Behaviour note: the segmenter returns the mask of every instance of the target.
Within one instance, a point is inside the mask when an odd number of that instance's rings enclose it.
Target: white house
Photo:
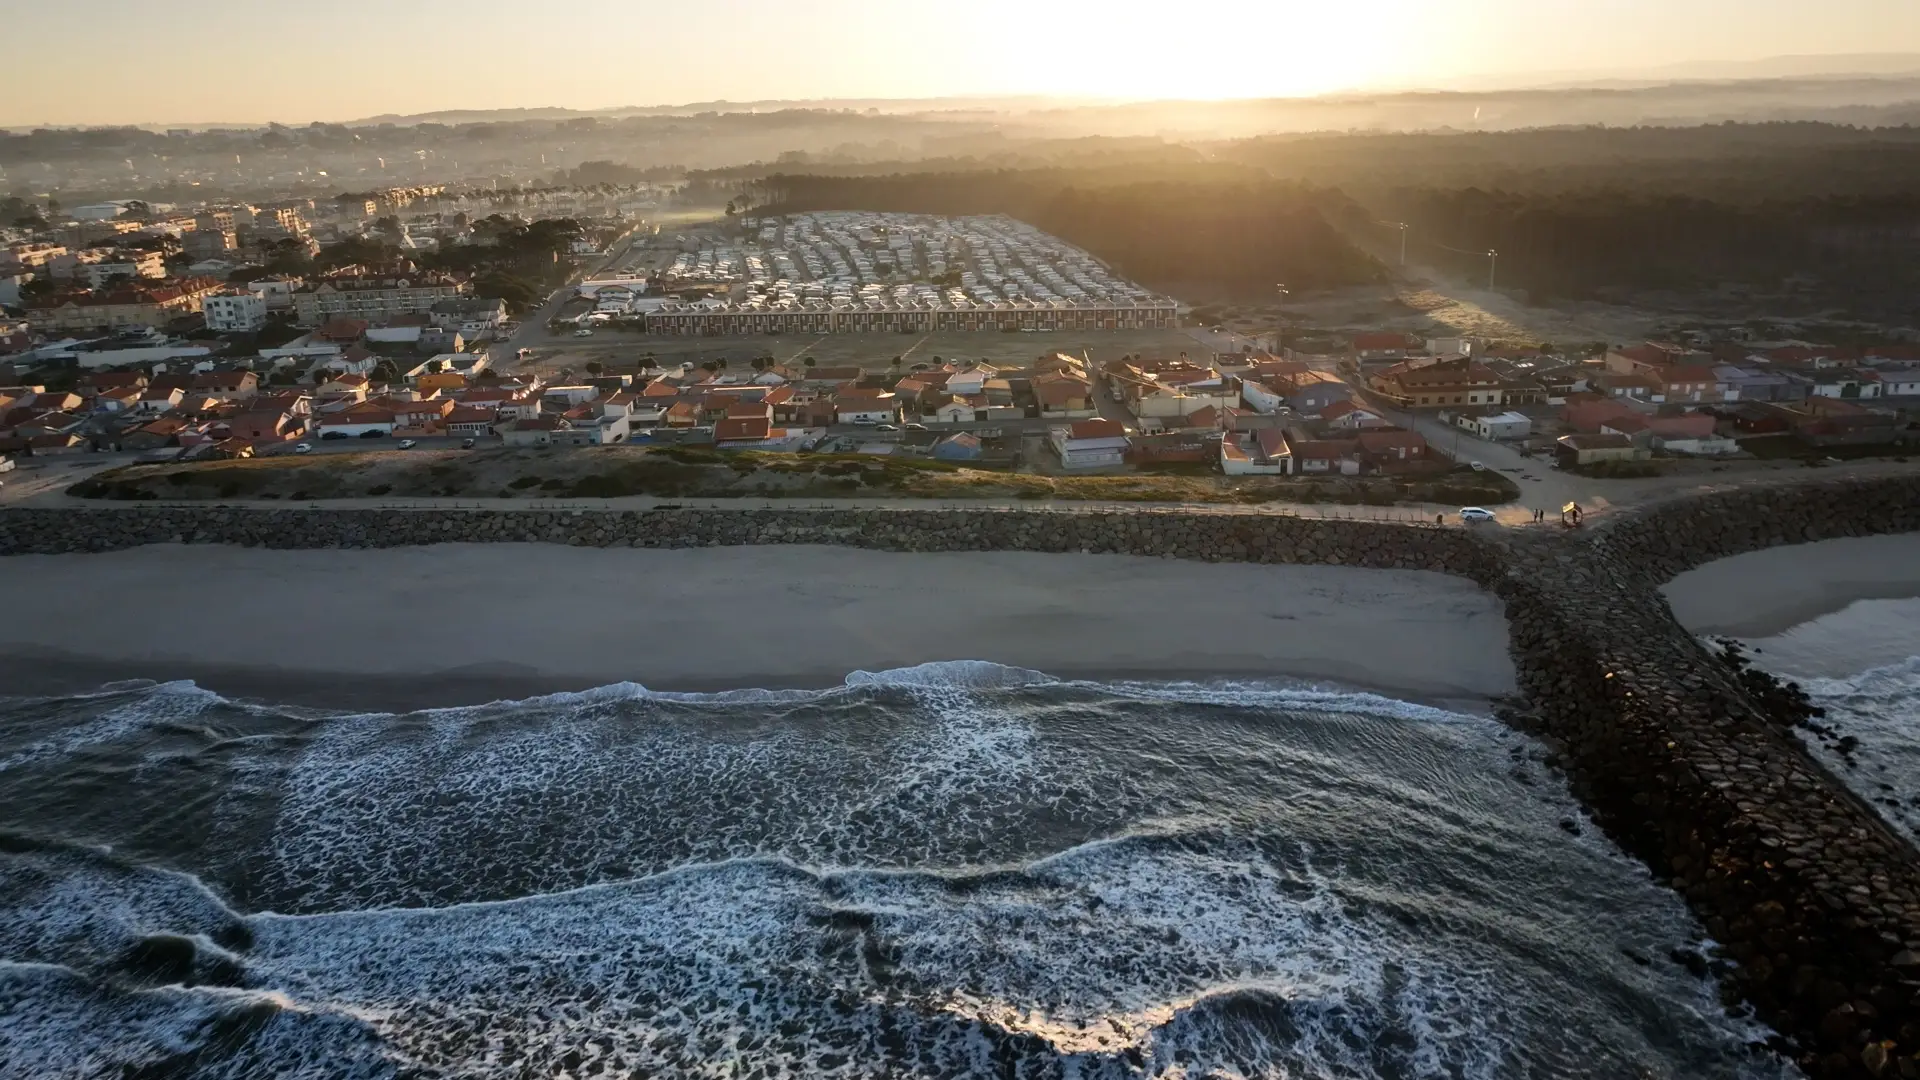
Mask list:
[[[1248,407],[1261,414],[1270,414],[1278,410],[1285,402],[1281,394],[1263,382],[1253,379],[1243,379],[1241,383],[1242,398]]]
[[[1288,475],[1292,470],[1292,454],[1284,433],[1278,429],[1262,429],[1257,431],[1230,434],[1221,441],[1221,469],[1228,476],[1259,475]]]
[[[932,419],[938,423],[968,423],[976,420],[977,412],[972,403],[960,398],[951,398],[950,400],[936,407]]]
[[[1478,416],[1462,416],[1458,418],[1459,425],[1473,432],[1483,439],[1497,441],[1524,439],[1532,433],[1532,420],[1520,412],[1508,411],[1497,414]]]
[[[1111,467],[1123,464],[1130,444],[1123,425],[1117,421],[1106,419],[1091,419],[1051,428],[1049,434],[1050,441],[1065,468],[1074,469]]]
[[[626,417],[601,417],[597,419],[575,420],[553,417],[539,417],[514,421],[497,429],[505,446],[581,446],[604,445],[624,441],[630,432]]]
[[[396,425],[396,417],[392,411],[367,403],[361,403],[323,416],[315,425],[320,437],[360,437],[371,431],[390,435]]]
[[[563,402],[566,408],[570,408],[598,398],[600,394],[599,388],[591,385],[566,385],[548,387],[542,393],[542,399],[554,402]]]
[[[218,333],[250,333],[265,327],[267,319],[267,305],[264,298],[252,292],[205,296],[202,301],[202,308],[207,328]]]
[[[251,292],[261,297],[270,311],[290,311],[294,307],[293,292],[303,283],[296,279],[270,278],[249,282],[246,287]]]
[[[1664,438],[1656,435],[1651,440],[1654,447],[1676,454],[1692,456],[1720,456],[1739,452],[1739,443],[1734,439],[1716,435],[1696,438]]]
[[[897,420],[899,407],[896,395],[888,391],[872,389],[855,389],[841,392],[836,399],[836,419],[839,424],[892,422]]]
[[[1920,368],[1883,368],[1878,371],[1882,396],[1891,397],[1913,396],[1920,395]]]
[[[987,381],[997,378],[999,374],[998,370],[990,366],[977,366],[967,369],[954,372],[949,378],[945,387],[949,393],[961,396],[971,396],[983,393]]]

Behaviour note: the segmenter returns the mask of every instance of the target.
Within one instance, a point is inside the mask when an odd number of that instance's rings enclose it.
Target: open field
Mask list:
[[[786,364],[811,355],[819,366],[858,365],[876,371],[887,369],[895,356],[902,356],[907,364],[933,362],[935,358],[981,360],[1005,367],[1027,368],[1037,357],[1063,351],[1076,356],[1089,350],[1096,362],[1132,353],[1168,358],[1184,351],[1197,356],[1205,351],[1188,331],[1176,329],[1147,329],[1127,331],[1065,331],[1034,333],[952,332],[927,335],[890,333],[716,337],[657,336],[603,331],[588,339],[567,339],[537,349],[530,366],[542,369],[579,368],[594,359],[616,369],[634,366],[650,355],[663,366],[723,359],[738,367],[767,354]]]
[[[1092,476],[1045,476],[970,468],[931,460],[893,457],[616,446],[574,450],[515,449],[348,453],[309,457],[286,456],[188,464],[134,465],[101,473],[69,489],[75,496],[121,500],[263,499],[296,501],[393,497],[546,498],[808,498],[1010,499],[1247,504],[1290,502],[1388,506],[1398,503],[1496,504],[1513,498],[1513,485],[1496,474],[1463,474],[1421,484],[1332,479],[1226,478],[1203,471]]]

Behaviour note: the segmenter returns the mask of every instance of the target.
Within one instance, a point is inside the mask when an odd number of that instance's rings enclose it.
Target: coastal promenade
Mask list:
[[[1520,696],[1505,717],[1546,740],[1573,789],[1608,833],[1687,899],[1721,949],[1723,985],[1752,1005],[1811,1076],[1920,1076],[1920,856],[1749,698],[1732,675],[1674,620],[1658,589],[1675,574],[1707,561],[1762,548],[1837,537],[1920,531],[1920,477],[1889,476],[1736,487],[1677,497],[1610,514],[1590,530],[1496,529],[1177,508],[922,508],[753,506],[560,509],[545,508],[112,506],[21,508],[0,512],[0,554],[116,551],[148,544],[224,544],[287,549],[401,548],[456,542],[546,543],[599,548],[666,548],[806,544],[907,552],[1097,553],[1260,564],[1303,564],[1434,571],[1470,579],[1504,605]]]

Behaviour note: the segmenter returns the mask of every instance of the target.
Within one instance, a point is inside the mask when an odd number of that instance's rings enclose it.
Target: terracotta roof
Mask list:
[[[1695,383],[1713,384],[1717,382],[1717,377],[1712,367],[1706,366],[1686,366],[1676,365],[1651,372],[1653,378],[1659,383],[1664,385]]]
[[[771,419],[766,416],[754,416],[750,417],[730,417],[718,421],[714,428],[714,441],[719,442],[767,439],[771,430]]]
[[[1062,405],[1075,401],[1087,400],[1091,393],[1090,385],[1080,380],[1068,379],[1052,379],[1050,380],[1035,380],[1033,388],[1036,396],[1042,404],[1053,405]]]
[[[1427,445],[1423,436],[1416,432],[1403,430],[1362,431],[1357,438],[1359,445],[1370,453],[1379,453],[1392,449],[1404,448],[1409,450],[1422,449]]]
[[[1078,421],[1068,426],[1069,437],[1076,440],[1085,439],[1123,438],[1126,434],[1124,426],[1118,421],[1102,418]]]

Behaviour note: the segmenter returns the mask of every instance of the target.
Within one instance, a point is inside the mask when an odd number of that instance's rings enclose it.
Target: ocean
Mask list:
[[[80,696],[0,699],[0,1075],[44,1077],[629,1077],[1784,1077],[1794,1072],[1760,1045],[1768,1032],[1720,1003],[1702,930],[1679,901],[1591,827],[1531,742],[1488,717],[1340,690],[1279,684],[1078,682],[964,661],[852,676],[831,691],[671,695],[630,685],[475,707],[371,715],[227,699],[187,682],[114,684]]]
[[[1920,844],[1920,654],[1920,599],[1865,599],[1774,636],[1743,641],[1756,665],[1780,677],[1797,682],[1827,715],[1816,722],[1821,730],[1800,733],[1815,756],[1908,838]]]

